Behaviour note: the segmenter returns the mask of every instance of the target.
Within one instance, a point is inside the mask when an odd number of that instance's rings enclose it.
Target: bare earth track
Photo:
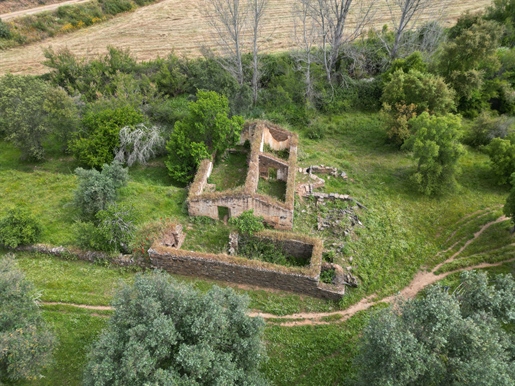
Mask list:
[[[290,327],[306,325],[318,325],[343,322],[357,313],[380,303],[393,303],[398,297],[407,298],[413,298],[426,287],[439,281],[451,274],[466,270],[479,269],[497,266],[509,262],[515,261],[515,259],[510,259],[502,262],[490,264],[484,263],[440,274],[435,274],[436,271],[445,264],[452,262],[474,241],[487,229],[491,226],[500,222],[506,221],[509,219],[503,216],[495,220],[485,224],[454,254],[449,258],[436,266],[430,271],[421,271],[416,274],[411,283],[396,295],[377,300],[375,295],[371,295],[363,299],[357,303],[344,310],[332,312],[312,313],[299,313],[281,316],[258,312],[252,312],[248,314],[254,317],[259,316],[265,319],[273,320],[276,322],[282,319],[287,320],[284,322],[273,323],[285,327]],[[106,306],[94,306],[70,303],[52,302],[42,302],[46,305],[64,305],[93,310],[112,310],[112,307]],[[330,322],[322,320],[326,317],[340,316],[337,321]]]
[[[26,8],[23,6],[23,2],[15,4],[10,7],[8,5],[13,2],[8,1],[0,4],[0,13],[9,10],[9,13],[0,14],[0,19],[3,21],[7,21],[14,18],[19,17],[30,15],[46,11],[54,10],[61,6],[87,2],[91,0],[46,0],[46,5],[34,7]],[[30,2],[26,2],[30,7]]]
[[[173,51],[180,56],[195,57],[200,55],[200,49],[203,45],[214,48],[215,42],[205,21],[199,10],[200,0],[164,0],[158,3],[140,8],[132,12],[121,15],[109,21],[68,34],[55,37],[35,44],[6,51],[0,51],[0,75],[8,72],[20,74],[41,74],[49,70],[42,65],[44,58],[42,49],[51,46],[54,50],[66,47],[76,54],[83,57],[91,57],[105,52],[108,45],[130,49],[134,56],[141,61],[153,59],[159,56],[164,57]],[[295,0],[270,0],[266,24],[263,33],[263,45],[268,52],[284,51],[292,47],[293,20],[291,11]],[[492,2],[488,0],[463,0],[459,2],[451,2],[444,19],[446,23],[452,23],[462,13],[468,10],[472,12],[480,10]],[[386,6],[381,2],[376,14],[377,19],[374,25],[378,29],[388,22]],[[420,22],[428,21],[427,18],[421,17]]]

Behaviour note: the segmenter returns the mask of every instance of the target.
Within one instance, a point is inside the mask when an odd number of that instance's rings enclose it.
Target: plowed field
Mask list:
[[[109,21],[73,33],[52,38],[35,44],[6,51],[0,51],[0,75],[7,72],[27,74],[40,74],[48,70],[41,64],[44,59],[43,48],[51,46],[55,49],[67,47],[73,52],[81,56],[90,57],[105,51],[107,45],[130,49],[137,60],[147,60],[168,55],[173,50],[176,54],[190,57],[199,56],[202,45],[214,47],[216,43],[212,36],[210,27],[206,23],[199,9],[202,0],[164,0],[159,3],[140,8],[133,12],[124,14]],[[263,34],[264,44],[268,51],[280,51],[290,48],[293,43],[293,28],[292,7],[295,0],[270,0],[266,23]],[[445,23],[451,23],[462,13],[468,10],[473,11],[479,10],[490,4],[490,0],[463,0],[449,3],[449,7],[445,13]],[[375,26],[379,28],[389,21],[386,5],[381,1],[377,8]],[[425,21],[423,17],[418,22]]]

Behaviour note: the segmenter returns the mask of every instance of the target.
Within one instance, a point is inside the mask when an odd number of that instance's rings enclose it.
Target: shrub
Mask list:
[[[111,15],[115,15],[119,13],[129,11],[133,8],[133,4],[131,0],[100,0],[100,3],[104,12],[107,14]]]
[[[133,240],[135,229],[133,208],[122,206],[115,204],[110,204],[107,208],[96,213],[94,221],[86,222],[76,222],[77,243],[82,248],[110,252],[115,252],[130,253],[129,245]]]
[[[74,171],[78,178],[78,186],[75,192],[74,202],[81,214],[82,219],[90,221],[94,219],[97,213],[105,209],[116,200],[117,190],[126,184],[128,179],[128,170],[122,167],[119,162],[115,161],[111,165],[104,164],[101,172],[94,169],[87,170],[82,168],[78,168]]]
[[[40,370],[50,362],[53,349],[55,345],[55,338],[42,318],[38,303],[38,293],[32,284],[26,280],[23,274],[17,267],[12,254],[0,259],[0,384],[6,381],[10,382],[15,381],[37,379],[40,375]]]
[[[40,223],[34,215],[33,216],[27,208],[19,207],[9,210],[6,216],[0,220],[0,244],[10,248],[15,248],[21,245],[32,244],[38,241],[42,232],[42,227]]]
[[[11,39],[12,36],[9,25],[4,22],[0,19],[0,39]]]
[[[132,286],[125,285],[115,296],[113,304],[115,310],[106,328],[91,349],[83,380],[84,385],[219,385],[265,385],[265,381],[259,373],[259,366],[265,355],[261,340],[264,324],[263,319],[249,317],[246,313],[248,309],[248,298],[237,295],[233,290],[214,287],[204,295],[189,286],[177,282],[163,272],[150,275],[137,274]]]
[[[417,186],[419,191],[427,195],[440,193],[446,189],[453,188],[456,183],[455,176],[459,170],[458,165],[458,161],[460,157],[464,152],[463,146],[459,142],[461,134],[461,118],[450,114],[441,117],[437,116],[431,116],[426,111],[418,117],[411,120],[410,123],[415,133],[405,144],[405,148],[412,149],[414,158],[417,158],[417,169],[411,178]]]
[[[497,175],[499,184],[503,184],[507,183],[509,178],[515,171],[515,145],[513,140],[509,137],[507,139],[495,138],[491,141],[489,145],[485,147],[485,152],[489,155],[492,171]]]
[[[497,117],[490,114],[491,113],[484,112],[475,120],[470,130],[466,139],[466,142],[472,146],[477,147],[487,145],[495,138],[499,138],[503,139],[515,130],[515,119],[504,116]]]
[[[117,108],[106,108],[99,111],[89,111],[84,117],[82,121],[84,129],[77,140],[71,142],[70,148],[72,152],[79,161],[86,166],[98,168],[104,164],[113,161],[114,157],[114,150],[120,147],[119,136],[120,129],[125,126],[137,125],[143,121],[143,115],[131,106]]]
[[[240,215],[241,216],[230,218],[229,223],[237,228],[238,232],[243,234],[250,235],[263,230],[264,226],[263,222],[264,220],[262,216],[255,216],[252,209],[244,212]]]

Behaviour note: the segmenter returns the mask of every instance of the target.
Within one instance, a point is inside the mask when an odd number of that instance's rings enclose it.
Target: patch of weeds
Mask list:
[[[208,183],[216,185],[215,191],[223,191],[236,188],[245,184],[248,168],[248,163],[247,159],[248,153],[242,147],[239,151],[229,152],[220,157],[216,161],[211,174],[208,180]]]
[[[334,269],[325,269],[327,270],[322,270],[320,274],[320,281],[327,284],[332,284],[336,276],[336,273]]]
[[[257,192],[263,194],[276,198],[281,201],[285,202],[286,186],[286,182],[281,180],[270,178],[267,180],[260,178],[258,183],[258,187]]]
[[[270,147],[270,145],[266,144],[264,144],[263,151],[265,153],[269,153],[279,158],[284,160],[288,160],[289,158],[289,150],[287,149],[279,150],[275,150]]]
[[[269,240],[259,238],[240,235],[238,250],[238,255],[251,259],[254,259],[285,266],[305,266],[309,265],[310,261],[308,258],[299,258],[285,252],[275,243]]]

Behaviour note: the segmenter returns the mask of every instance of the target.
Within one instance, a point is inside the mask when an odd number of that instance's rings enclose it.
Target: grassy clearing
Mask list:
[[[286,183],[287,182],[271,178],[267,180],[260,178],[258,182],[258,187],[257,192],[261,194],[265,194],[278,199],[284,202],[286,193]]]
[[[370,313],[360,313],[343,323],[330,325],[293,327],[287,328],[276,326],[269,326],[265,331],[265,338],[267,346],[269,361],[263,366],[263,370],[268,379],[272,380],[274,385],[311,385],[315,386],[340,384],[345,385],[352,381],[353,370],[351,361],[356,353],[356,344],[362,329],[368,320]]]
[[[216,161],[212,173],[208,180],[208,183],[217,185],[215,191],[223,191],[236,188],[245,184],[248,168],[247,157],[248,153],[244,151],[233,152],[229,153],[222,158]]]
[[[336,192],[350,195],[365,205],[368,210],[355,210],[363,226],[355,226],[352,234],[339,241],[345,245],[341,265],[352,267],[351,272],[360,279],[361,284],[358,288],[349,290],[341,303],[342,307],[355,302],[367,295],[377,293],[380,297],[395,293],[408,284],[421,267],[432,267],[445,259],[444,255],[437,255],[450,235],[462,227],[464,217],[480,210],[489,213],[455,234],[458,239],[465,237],[463,244],[483,224],[498,217],[508,191],[492,182],[488,172],[488,157],[471,149],[461,162],[463,173],[458,179],[460,186],[458,190],[436,198],[426,197],[418,193],[409,182],[408,177],[414,169],[414,162],[409,155],[386,143],[385,133],[377,114],[352,113],[340,116],[326,117],[322,120],[326,127],[324,140],[314,141],[301,135],[299,161],[301,167],[317,164],[334,166],[347,173],[349,179],[326,178],[325,192]],[[316,234],[316,221],[308,204],[298,202],[294,232]]]

